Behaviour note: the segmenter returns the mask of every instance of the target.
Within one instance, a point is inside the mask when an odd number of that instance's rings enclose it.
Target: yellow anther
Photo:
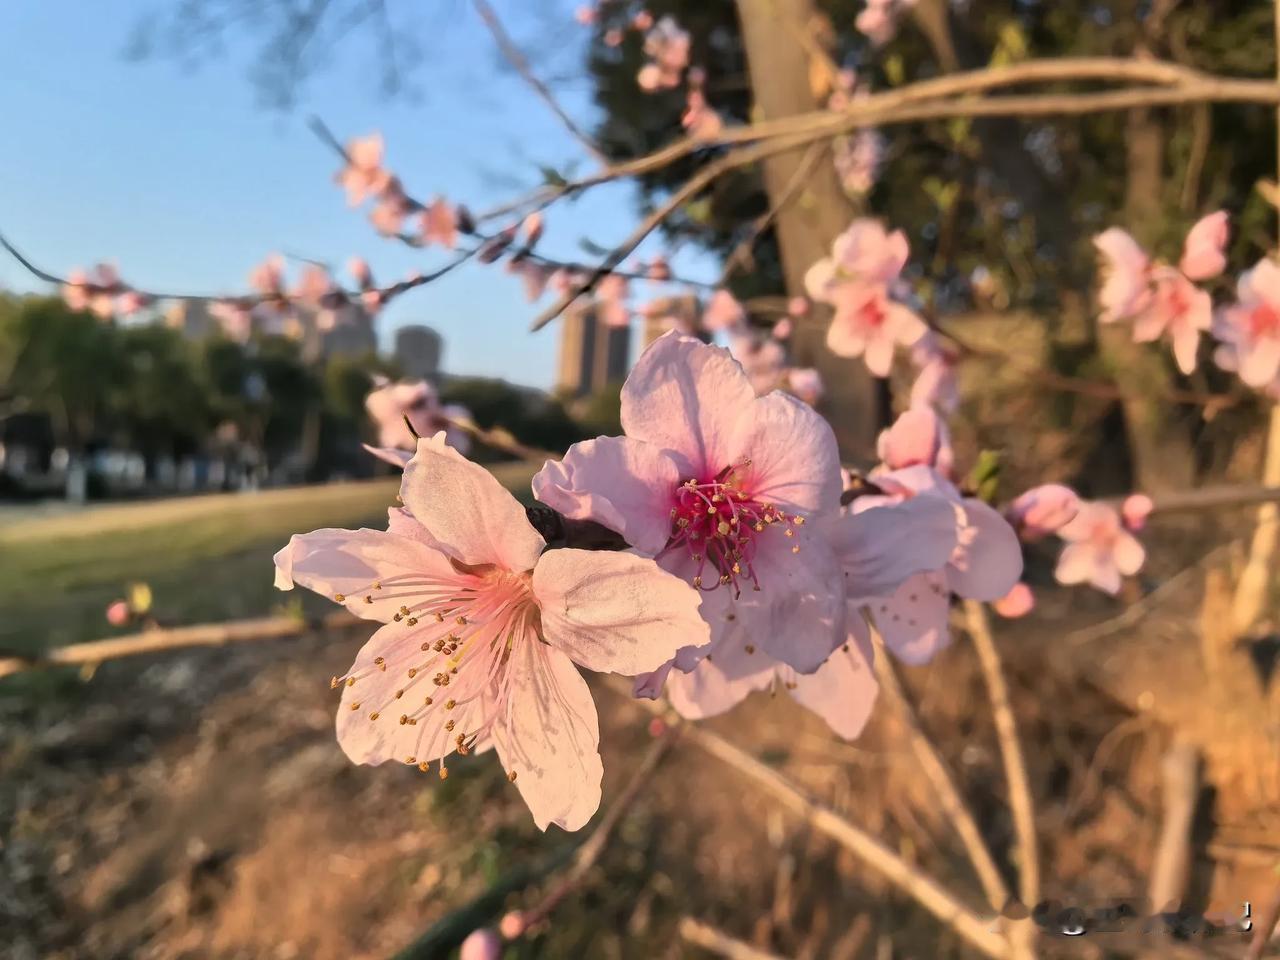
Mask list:
[[[792,554],[798,554],[800,551],[800,545],[794,545],[791,549]]]
[[[402,689],[396,690],[395,697],[396,699],[400,699],[403,695],[405,691]]]
[[[407,625],[414,626],[418,623],[418,619],[414,617],[409,617],[406,621]]]
[[[515,782],[517,778],[517,773],[514,769],[508,773],[508,780],[511,782]]]
[[[334,600],[341,603],[345,601],[345,595],[339,593],[334,595]]]
[[[448,776],[448,771],[446,767],[441,766],[439,770],[439,778],[442,780],[447,780]]]
[[[456,619],[456,623],[460,625],[467,625],[468,621],[465,616],[458,616]]]
[[[429,706],[432,705],[433,701],[432,697],[429,696],[425,698],[425,705]]]
[[[356,677],[350,677],[346,680],[346,684],[348,687],[353,686],[356,681]]]
[[[730,525],[722,520],[718,523],[717,532],[722,536],[727,535],[730,531]]]
[[[353,702],[350,706],[351,711],[358,711],[360,707],[360,702]]]
[[[454,728],[456,724],[454,720],[450,719],[450,720],[446,722],[445,727],[446,730],[451,732]]]
[[[364,598],[364,603],[369,604],[373,604],[373,599],[371,595],[366,595]]]
[[[452,710],[456,705],[456,701],[451,699],[445,703],[446,709]]]
[[[748,654],[754,654],[756,648],[750,644],[745,645],[745,652]]]
[[[378,711],[370,712],[369,719],[372,721],[376,721],[380,715]]]
[[[418,764],[419,769],[423,772],[427,772],[430,768],[430,763],[425,761]]]
[[[399,721],[400,725],[407,725],[409,719],[407,715],[401,714]]]
[[[415,677],[417,672],[416,668],[410,668],[407,672],[407,676],[411,679]]]
[[[794,530],[789,528],[785,530],[785,536],[790,537],[794,537]]]

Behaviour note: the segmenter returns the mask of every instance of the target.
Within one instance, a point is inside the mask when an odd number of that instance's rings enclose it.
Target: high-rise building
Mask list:
[[[557,387],[563,393],[576,397],[587,396],[603,388],[610,383],[624,380],[629,369],[631,332],[630,327],[610,327],[599,322],[593,305],[573,305],[562,315]]]
[[[439,373],[443,347],[442,336],[430,327],[419,325],[402,326],[396,333],[395,342],[395,358],[402,370],[404,376],[410,379],[435,379]]]

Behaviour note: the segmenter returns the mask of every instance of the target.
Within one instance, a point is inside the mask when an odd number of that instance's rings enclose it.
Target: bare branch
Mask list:
[[[194,647],[214,647],[232,644],[297,636],[316,629],[328,630],[344,628],[365,622],[344,611],[333,613],[316,622],[297,617],[280,616],[148,631],[109,639],[61,646],[30,657],[13,656],[0,659],[0,678],[39,667],[97,664],[103,661]]]
[[[472,0],[473,5],[497,43],[504,57],[554,114],[573,137],[578,140],[593,157],[603,163],[607,163],[607,158],[589,135],[585,133],[560,105],[552,92],[536,75],[524,54],[514,42],[489,4],[486,0]]]
[[[679,933],[682,939],[691,944],[730,960],[783,960],[779,956],[757,949],[742,941],[729,936],[711,925],[690,917],[684,917],[679,924]]]

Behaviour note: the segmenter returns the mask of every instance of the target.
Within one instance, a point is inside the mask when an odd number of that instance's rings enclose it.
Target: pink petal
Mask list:
[[[489,471],[465,459],[445,443],[445,433],[441,431],[431,438],[419,440],[416,454],[405,467],[400,495],[405,505],[449,556],[468,564],[495,564],[510,571],[521,572],[532,569],[546,543],[528,522],[524,509]]]
[[[1058,531],[1076,516],[1081,506],[1080,498],[1072,489],[1060,484],[1046,484],[1028,490],[1013,501],[1009,508],[1009,518],[1024,539],[1033,540]]]
[[[1146,273],[1149,266],[1149,258],[1132,236],[1122,229],[1113,227],[1094,238],[1093,243],[1105,259],[1102,267],[1103,281],[1099,293],[1099,302],[1102,308],[1101,321],[1105,323],[1127,318],[1141,308],[1146,297]]]
[[[754,672],[734,677],[728,677],[717,662],[705,659],[690,673],[672,672],[667,680],[666,694],[671,705],[681,716],[691,720],[699,720],[721,715],[734,707],[754,691],[767,689],[774,681],[776,668],[773,662],[762,655],[757,655],[760,667]]]
[[[1222,273],[1226,266],[1225,247],[1230,236],[1227,211],[1218,211],[1203,218],[1194,225],[1186,237],[1183,254],[1178,267],[1190,280],[1201,281],[1215,277]]]
[[[1060,537],[1069,541],[1090,541],[1101,535],[1105,537],[1119,529],[1120,519],[1116,511],[1105,503],[1095,502],[1085,502],[1080,505],[1074,518],[1060,528],[1057,532]]]
[[[714,293],[703,312],[702,321],[704,328],[715,331],[726,330],[740,325],[746,321],[746,313],[740,302],[728,291],[721,289]]]
[[[1190,375],[1196,369],[1200,335],[1200,331],[1191,325],[1177,327],[1172,336],[1174,354],[1178,367],[1183,374]]]
[[[846,590],[851,598],[885,596],[894,592],[908,579],[919,573],[939,570],[947,564],[957,544],[957,507],[942,497],[918,496],[895,505],[879,506],[833,520],[826,527],[844,571]]]
[[[889,301],[886,308],[887,315],[886,328],[896,343],[909,347],[914,345],[930,331],[927,325],[911,308],[894,301]]]
[[[878,694],[878,686],[872,665],[872,654],[869,642],[864,646],[856,641],[847,643],[834,654],[812,675],[798,675],[786,670],[783,677],[792,684],[791,695],[798,703],[822,717],[837,735],[850,741],[859,735],[870,717]],[[865,633],[867,627],[859,621],[858,628]]]
[[[568,656],[551,646],[530,640],[516,643],[512,651],[509,682],[510,710],[494,728],[494,743],[505,771],[516,774],[515,784],[529,808],[538,827],[544,831],[551,823],[572,832],[585,825],[600,805],[602,766],[598,750],[599,736],[597,713],[588,686]]]
[[[774,504],[787,511],[813,514],[837,511],[840,494],[839,454],[834,434],[825,419],[797,398],[779,391],[752,401],[746,416],[740,417],[727,445],[724,466],[750,461],[749,466],[739,472],[745,486],[757,500]]]
[[[408,463],[412,456],[409,451],[394,447],[377,447],[362,443],[363,448],[369,453],[381,460],[401,469]]]
[[[877,628],[889,650],[903,662],[913,665],[926,663],[951,642],[948,623],[949,617],[950,594],[942,573],[923,573],[906,580],[891,597],[872,601],[868,607]]]
[[[1089,581],[1093,578],[1099,565],[1095,548],[1088,542],[1073,542],[1066,545],[1060,554],[1055,571],[1055,579],[1062,584],[1071,585]]]
[[[660,447],[628,437],[600,437],[572,445],[560,462],[548,461],[532,482],[534,497],[571,519],[591,519],[622,535],[632,545],[645,554],[656,555],[665,547],[670,537],[672,525],[670,514],[672,492],[681,480],[681,471],[675,460]]]
[[[948,584],[955,593],[970,599],[993,601],[1005,595],[1021,577],[1023,570],[1022,551],[1014,530],[996,510],[974,498],[966,498],[963,504],[967,527],[961,531],[962,550],[948,568]]]
[[[691,585],[659,568],[652,560],[625,553],[557,548],[544,553],[533,570],[532,588],[540,606],[543,634],[547,642],[568,654],[575,662],[591,670],[633,676],[658,669],[684,646],[703,646],[710,641],[709,627],[699,614],[700,594]]]
[[[413,704],[395,693],[410,687],[407,669],[421,663],[422,632],[393,621],[379,628],[360,650],[348,674],[359,677],[353,685],[344,684],[336,719],[337,742],[353,763],[373,765],[389,762],[430,762],[455,752],[457,735],[444,726],[451,719],[459,733],[478,730],[495,707],[485,696],[459,702],[453,710],[446,707],[446,698],[435,696],[432,703],[422,708],[421,687],[412,687]],[[412,714],[418,722],[412,725],[398,723],[398,716]],[[531,646],[537,641],[525,639],[523,646]]]
[[[812,265],[806,272],[804,279],[804,286],[810,298],[822,302],[827,302],[835,282],[835,263],[829,258],[823,258]]]
[[[1274,379],[1280,371],[1280,339],[1269,336],[1242,343],[1238,346],[1238,355],[1240,364],[1239,375],[1246,384],[1253,387],[1262,387]]]
[[[378,530],[323,529],[292,537],[287,545],[275,554],[275,587],[281,590],[290,590],[296,583],[343,604],[360,618],[390,622],[403,601],[398,598],[388,599],[388,594],[397,593],[389,588],[378,590],[373,584],[396,577],[421,578],[425,576],[453,579],[458,575],[445,556],[421,541]]]
[[[695,472],[716,472],[731,464],[728,446],[740,419],[751,412],[756,395],[740,364],[723,348],[706,345],[670,332],[653,343],[641,357],[622,388],[621,421],[627,435],[681,453]]]
[[[1123,525],[1131,531],[1139,531],[1145,526],[1147,518],[1154,509],[1154,501],[1148,496],[1144,494],[1133,494],[1125,498],[1121,506],[1121,516]]]
[[[1122,531],[1118,536],[1114,544],[1113,555],[1115,565],[1120,573],[1129,576],[1136,574],[1141,568],[1145,560],[1145,550],[1135,537],[1127,532]]]
[[[941,456],[945,459],[949,470],[951,458],[949,443],[949,433],[944,422],[931,408],[912,408],[899,416],[890,429],[881,432],[877,441],[877,454],[887,467],[894,470],[919,464],[936,467]]]
[[[1019,618],[1028,614],[1034,609],[1035,603],[1034,594],[1026,583],[1019,582],[1003,597],[991,604],[998,615],[1010,619]]]
[[[746,618],[745,626],[752,628],[759,647],[771,657],[801,673],[813,673],[839,645],[847,634],[846,624],[847,616],[842,572],[835,554],[824,537],[808,525],[797,529],[793,537],[769,542],[762,541],[753,562],[762,586],[761,596],[766,598],[769,620],[765,620],[747,606],[739,605],[739,616]]]
[[[868,369],[874,376],[882,378],[888,377],[892,370],[895,347],[894,341],[886,337],[878,336],[867,339],[864,360]],[[839,352],[833,346],[833,352]]]

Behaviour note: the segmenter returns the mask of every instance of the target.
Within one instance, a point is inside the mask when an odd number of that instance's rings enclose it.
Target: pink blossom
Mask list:
[[[1098,320],[1103,323],[1113,323],[1133,316],[1145,309],[1150,299],[1149,274],[1151,263],[1147,254],[1126,231],[1114,227],[1093,238],[1094,246],[1102,256],[1102,284],[1098,296],[1102,311]]]
[[[271,297],[284,297],[284,258],[278,254],[271,254],[261,263],[252,268],[249,275],[249,285],[261,295]]]
[[[773,339],[763,338],[747,328],[738,328],[730,333],[730,350],[733,356],[742,366],[757,396],[766,394],[780,387],[785,372],[786,354],[781,344]]]
[[[543,213],[535,211],[528,214],[521,223],[521,231],[524,235],[526,247],[530,248],[536,245],[543,234],[545,225]]]
[[[352,257],[347,262],[346,269],[362,291],[368,291],[373,285],[373,280],[371,270],[368,264],[362,257]]]
[[[628,326],[631,319],[631,312],[626,303],[629,292],[629,285],[626,278],[616,273],[608,273],[600,280],[596,287],[597,317],[605,326],[618,328]]]
[[[1011,619],[1020,618],[1030,613],[1035,608],[1035,597],[1031,589],[1026,583],[1019,582],[1003,597],[993,602],[992,607],[1000,616]]]
[[[1062,527],[1073,520],[1080,510],[1081,502],[1075,491],[1061,484],[1044,484],[1026,491],[1014,500],[1006,512],[1007,518],[1023,540],[1032,541],[1059,531]]]
[[[746,321],[747,315],[743,306],[728,290],[719,289],[711,296],[702,314],[702,326],[709,331],[729,330],[742,326]]]
[[[490,929],[479,929],[472,932],[463,942],[460,949],[459,960],[499,960],[503,950],[501,939],[496,932]]]
[[[659,89],[669,89],[678,86],[682,74],[688,64],[690,49],[690,35],[681,29],[673,18],[664,15],[647,33],[643,50],[650,60],[641,69],[637,79],[641,88],[649,92]]]
[[[1122,503],[1120,512],[1124,527],[1134,533],[1141,531],[1145,527],[1147,519],[1154,509],[1154,502],[1151,497],[1141,493],[1128,495]]]
[[[771,330],[770,335],[773,339],[781,342],[785,342],[791,337],[794,332],[794,324],[790,317],[784,317],[776,322]]]
[[[131,316],[152,303],[152,298],[145,294],[135,290],[126,289],[115,299],[115,312],[122,316]]]
[[[1221,310],[1214,319],[1213,332],[1227,350],[1218,353],[1219,365],[1236,367],[1242,380],[1251,387],[1264,387],[1276,380],[1280,373],[1280,268],[1271,259],[1263,258],[1251,269],[1240,276],[1237,285],[1238,302]]]
[[[128,603],[124,600],[115,600],[106,607],[105,614],[105,618],[111,625],[119,627],[127,625],[131,618],[131,612]]]
[[[870,474],[870,480],[885,493],[858,497],[851,505],[855,515],[874,512],[888,504],[906,504],[923,501],[948,508],[954,536],[951,556],[930,572],[921,572],[904,581],[891,595],[871,594],[863,600],[889,650],[909,664],[925,663],[950,642],[948,619],[951,595],[992,602],[1006,595],[1023,574],[1022,553],[1015,533],[1001,515],[977,498],[963,496],[948,480],[927,466],[915,466],[892,472],[879,468]]]
[[[788,315],[793,318],[801,318],[809,314],[810,308],[809,300],[805,297],[801,296],[794,296],[788,300],[787,311]]]
[[[944,476],[951,476],[954,460],[949,431],[945,423],[930,407],[915,407],[901,414],[891,427],[881,432],[877,441],[877,455],[888,469],[896,470],[919,465],[934,468]]]
[[[652,93],[659,89],[663,84],[664,76],[660,67],[656,64],[651,62],[643,65],[637,73],[637,83],[641,90]]]
[[[252,314],[243,302],[235,300],[214,300],[209,303],[209,315],[218,322],[224,334],[230,339],[242,343],[248,340],[252,331]]]
[[[1060,529],[1057,534],[1068,543],[1060,555],[1055,572],[1056,579],[1063,584],[1087,583],[1104,592],[1114,595],[1120,590],[1122,575],[1135,575],[1145,561],[1145,551],[1139,542],[1123,528],[1119,514],[1113,507],[1101,502],[1087,502],[1082,504],[1075,518]]]
[[[364,406],[378,428],[378,448],[366,447],[374,455],[395,465],[402,465],[402,457],[387,451],[413,449],[417,442],[415,437],[427,437],[443,431],[447,444],[464,454],[469,450],[471,441],[468,433],[455,424],[458,419],[470,420],[470,413],[465,408],[456,406],[441,406],[435,388],[425,381],[392,383],[378,376],[374,382],[374,388],[366,397]]]
[[[825,386],[818,370],[811,368],[797,368],[793,367],[786,370],[785,375],[786,386],[787,390],[810,406],[816,406],[825,393]]]
[[[909,247],[905,234],[900,230],[886,232],[882,223],[874,219],[858,218],[833,243],[831,257],[820,260],[811,267],[805,278],[806,289],[812,299],[829,302],[835,287],[852,282],[872,286],[890,286],[897,280],[908,259]]]
[[[653,15],[647,10],[643,9],[635,14],[631,22],[631,26],[638,31],[646,31],[650,29],[654,22]]]
[[[319,306],[335,289],[334,281],[327,269],[310,263],[304,270],[292,298],[300,303],[314,307]]]
[[[896,34],[901,17],[910,9],[915,6],[916,0],[867,0],[867,6],[855,17],[855,28],[867,37],[875,47],[883,46],[891,41]]]
[[[682,125],[692,138],[710,140],[719,136],[723,128],[723,120],[719,114],[709,106],[702,91],[697,89],[688,90],[686,110],[682,115]]]
[[[443,778],[448,755],[493,749],[542,830],[552,822],[569,831],[581,828],[599,807],[601,774],[596,711],[588,687],[575,667],[634,675],[657,668],[682,644],[705,645],[709,632],[698,616],[698,593],[650,561],[629,553],[548,549],[515,499],[486,470],[460,457],[439,435],[420,442],[403,475],[400,496],[406,508],[391,510],[388,530],[322,530],[295,536],[275,557],[277,588],[289,590],[297,583],[343,603],[354,615],[383,623],[361,650],[349,672],[332,683],[343,690],[336,727],[340,747],[356,763],[438,763]]]
[[[369,216],[370,221],[378,232],[385,236],[393,236],[399,234],[403,228],[404,221],[414,209],[414,204],[404,191],[399,179],[391,175],[378,194],[378,201]]]
[[[509,261],[508,269],[518,274],[522,281],[526,298],[530,303],[538,300],[544,293],[553,271],[551,267],[525,259]]]
[[[665,692],[673,708],[689,720],[705,719],[725,713],[755,691],[784,689],[798,703],[823,718],[835,734],[850,741],[859,735],[870,716],[879,691],[872,664],[874,652],[865,622],[858,618],[849,618],[850,633],[846,641],[812,674],[801,674],[748,642],[750,638],[746,633],[735,643],[724,643],[715,656],[703,658],[689,674],[675,669],[665,674]]]
[[[877,181],[885,157],[885,139],[879,131],[872,129],[863,129],[836,141],[832,160],[844,190],[854,195],[868,194]]]
[[[78,312],[87,311],[104,320],[109,320],[118,312],[117,295],[127,292],[114,266],[108,263],[98,263],[89,274],[80,269],[72,270],[60,291],[64,302],[70,310]]]
[[[928,331],[924,321],[909,308],[890,299],[884,287],[843,284],[838,287],[831,300],[835,308],[835,315],[828,331],[827,346],[834,354],[844,357],[862,356],[872,375],[886,378],[891,371],[896,345],[912,346]]]
[[[421,239],[424,245],[439,244],[451,250],[456,247],[458,231],[458,220],[456,209],[442,198],[437,197],[422,210],[420,226]]]
[[[919,369],[911,390],[909,402],[912,407],[928,407],[950,414],[958,407],[960,398],[954,358],[938,347],[931,334],[925,334],[912,348],[912,360]]]
[[[609,47],[617,47],[621,45],[625,34],[621,28],[611,28],[604,33],[603,38],[604,44]]]
[[[575,11],[575,19],[580,25],[587,26],[594,24],[597,18],[598,13],[595,7],[591,5],[584,5],[578,7]]]
[[[669,281],[672,275],[668,259],[662,253],[654,256],[649,263],[645,272],[648,279],[657,282]]]
[[[844,576],[873,595],[903,562],[908,577],[922,551],[930,561],[935,538],[919,529],[938,519],[912,510],[886,527],[886,518],[839,519],[839,466],[834,437],[825,421],[804,404],[778,391],[758,398],[742,366],[723,349],[667,333],[644,353],[622,389],[622,423],[627,436],[599,438],[573,445],[560,462],[549,462],[533,480],[534,496],[572,519],[592,519],[621,534],[638,552],[657,557],[661,565],[704,592],[702,613],[711,625],[714,644],[734,643],[748,635],[752,646],[801,672],[814,671],[845,638]],[[904,534],[916,541],[899,554],[892,549],[893,538]],[[688,671],[697,663],[686,658],[675,666]],[[837,534],[826,530],[828,522],[842,523]]]
[[[346,149],[347,163],[334,178],[346,191],[349,205],[353,207],[361,205],[369,196],[378,194],[385,188],[390,176],[382,167],[383,141],[380,134],[376,133],[364,138],[358,138],[349,142]]]
[[[1212,300],[1208,293],[1199,289],[1176,269],[1160,266],[1150,271],[1151,283],[1145,305],[1134,319],[1133,337],[1135,342],[1151,342],[1164,335],[1171,340],[1178,367],[1185,375],[1193,372],[1196,366],[1198,346],[1201,332],[1211,328],[1213,320]]]
[[[1204,217],[1193,226],[1186,237],[1179,268],[1188,279],[1195,281],[1203,281],[1220,275],[1226,267],[1225,247],[1229,239],[1229,218],[1226,211],[1218,211]]]
[[[519,911],[510,911],[503,916],[499,925],[500,932],[505,940],[514,940],[521,936],[527,927],[524,915]]]

